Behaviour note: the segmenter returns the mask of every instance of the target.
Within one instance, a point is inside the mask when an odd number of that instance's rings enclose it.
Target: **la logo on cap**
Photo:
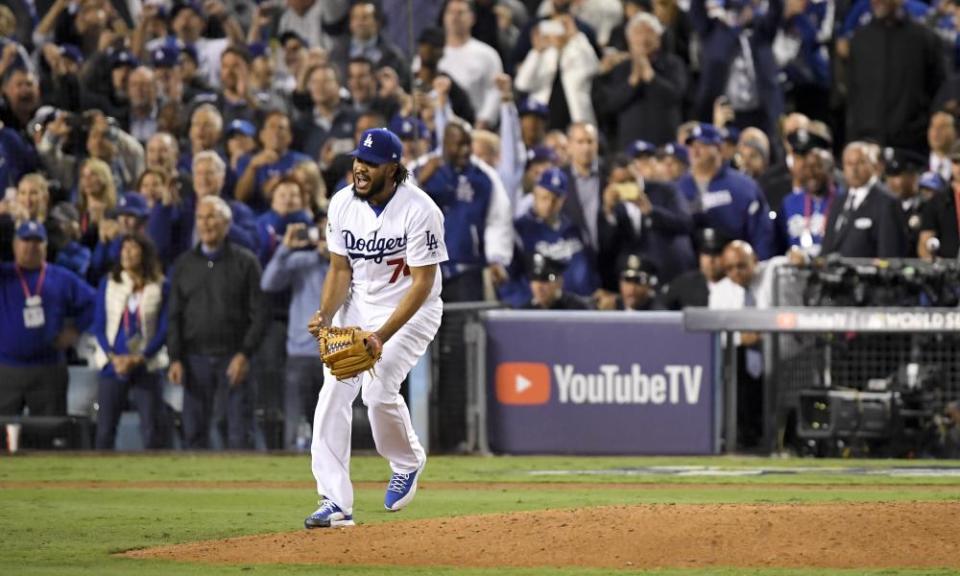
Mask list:
[[[551,182],[553,186],[558,187],[560,184],[560,180],[558,175],[554,174],[552,178]]]
[[[37,229],[37,224],[34,222],[30,222],[29,225],[29,229],[32,231],[36,231]]]
[[[373,144],[372,134],[368,134],[366,138],[363,143],[365,147],[371,148]]]

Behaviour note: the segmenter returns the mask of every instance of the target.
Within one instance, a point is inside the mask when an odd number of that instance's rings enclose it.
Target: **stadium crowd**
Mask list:
[[[833,253],[854,257],[958,256],[960,157],[955,125],[960,106],[960,2],[909,0],[451,0],[1,0],[0,10],[0,182],[6,190],[0,212],[0,415],[61,415],[66,412],[67,362],[86,361],[99,370],[97,448],[112,449],[120,415],[132,395],[146,448],[167,446],[159,415],[165,380],[183,387],[183,445],[249,447],[257,386],[283,389],[284,447],[293,448],[304,421],[309,422],[322,375],[314,343],[303,327],[319,300],[326,267],[324,212],[331,194],[351,184],[351,152],[364,129],[385,125],[401,137],[411,176],[444,210],[449,261],[442,266],[445,302],[498,300],[515,308],[637,310],[765,305],[754,290],[766,262],[795,262]],[[211,422],[227,424],[220,441],[210,439]]]

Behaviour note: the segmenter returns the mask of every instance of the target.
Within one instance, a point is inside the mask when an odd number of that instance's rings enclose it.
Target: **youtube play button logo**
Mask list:
[[[548,403],[550,397],[551,383],[549,367],[545,364],[539,363],[508,362],[500,364],[496,371],[496,395],[499,403],[510,405],[536,405]]]

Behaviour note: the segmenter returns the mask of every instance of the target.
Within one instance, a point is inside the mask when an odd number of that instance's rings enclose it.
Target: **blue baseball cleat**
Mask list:
[[[323,499],[318,509],[304,520],[304,524],[306,529],[350,526],[354,526],[352,515],[344,513],[342,509],[332,501],[327,499]]]
[[[399,511],[411,502],[416,492],[419,474],[423,467],[410,473],[394,473],[389,481],[385,496],[384,504],[386,509],[392,511]]]

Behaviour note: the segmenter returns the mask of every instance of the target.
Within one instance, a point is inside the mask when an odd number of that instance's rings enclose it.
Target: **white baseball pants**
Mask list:
[[[324,366],[324,383],[320,392],[314,417],[312,447],[312,470],[317,483],[318,494],[334,502],[347,514],[352,514],[354,495],[349,473],[351,450],[352,410],[357,393],[362,390],[362,399],[367,408],[377,452],[388,460],[393,472],[408,473],[419,469],[426,462],[426,455],[413,428],[408,408],[400,392],[402,382],[433,340],[439,327],[442,308],[419,310],[384,346],[381,359],[376,365],[375,374],[368,372],[346,380],[337,380]],[[375,325],[365,322],[355,305],[345,304],[333,322],[338,326],[360,326],[367,330],[374,330],[382,324],[383,318]]]

